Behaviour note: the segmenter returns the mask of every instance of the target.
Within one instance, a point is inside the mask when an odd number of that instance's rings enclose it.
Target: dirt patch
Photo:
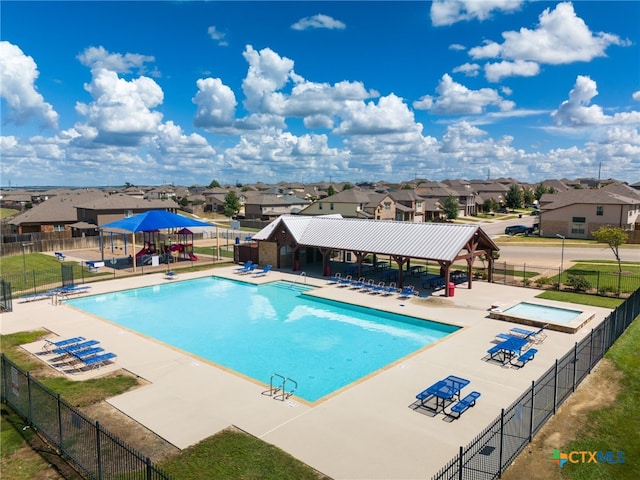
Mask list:
[[[178,454],[180,450],[156,434],[111,405],[105,401],[103,401],[82,409],[85,414],[91,418],[98,419],[102,428],[118,438],[123,440],[127,445],[146,457],[149,457],[154,464]]]
[[[441,307],[452,307],[456,306],[453,300],[451,299],[439,297],[429,297],[425,298],[419,298],[413,299],[414,302],[423,304],[436,306]]]
[[[622,375],[608,359],[603,359],[585,379],[551,419],[545,424],[501,477],[505,480],[520,480],[524,477],[528,480],[563,480],[558,466],[549,460],[555,448],[560,449],[564,445],[577,438],[587,427],[587,414],[592,411],[605,408],[614,403],[620,389],[619,384]]]

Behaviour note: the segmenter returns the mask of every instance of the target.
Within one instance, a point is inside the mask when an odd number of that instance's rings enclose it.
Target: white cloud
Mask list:
[[[484,68],[487,80],[491,82],[499,82],[502,78],[514,76],[529,77],[535,76],[539,74],[540,68],[538,63],[526,61],[519,60],[512,62],[506,61],[486,64]]]
[[[218,31],[216,27],[214,26],[209,26],[207,30],[207,32],[212,40],[218,41],[217,42],[219,46],[228,46],[228,42],[225,40],[226,34],[226,33]]]
[[[636,101],[640,101],[640,91],[637,91],[632,93],[632,99]]]
[[[628,46],[629,42],[621,39],[616,35],[600,32],[594,34],[580,17],[576,15],[572,3],[566,2],[557,5],[555,9],[545,9],[539,17],[537,28],[533,30],[524,27],[517,31],[507,31],[502,34],[504,42],[500,44],[493,41],[486,41],[484,45],[472,48],[468,52],[473,59],[502,58],[505,62],[487,67],[487,75],[496,80],[509,75],[519,75],[530,76],[536,74],[535,69],[531,63],[556,65],[590,61],[597,57],[604,57],[606,48],[612,45]]]
[[[8,111],[2,121],[23,125],[33,119],[39,122],[41,126],[48,128],[57,128],[59,116],[50,103],[44,102],[44,97],[36,90],[35,82],[39,75],[36,63],[32,57],[25,55],[20,48],[6,41],[0,41],[0,97],[4,98],[8,107]]]
[[[484,113],[488,107],[493,106],[497,107],[501,111],[511,111],[514,107],[514,103],[501,97],[496,90],[488,88],[484,88],[477,90],[472,90],[459,83],[455,82],[448,74],[444,74],[436,90],[439,95],[437,97],[425,96],[413,103],[413,107],[420,110],[429,110],[435,114],[447,115],[478,114]]]
[[[90,47],[84,50],[77,58],[84,65],[92,69],[103,69],[123,74],[135,72],[141,74],[146,72],[146,63],[155,61],[155,57],[131,53],[121,54],[108,52],[103,46],[99,47]]]
[[[590,105],[592,99],[598,94],[596,82],[587,76],[578,76],[574,85],[569,94],[569,99],[562,102],[562,104],[552,113],[552,117],[557,125],[564,125],[575,128],[591,126],[606,125],[629,125],[640,126],[640,111],[624,112],[617,113],[613,115],[606,115],[603,110],[599,105]]]
[[[235,110],[237,103],[234,93],[231,88],[223,84],[221,80],[216,78],[198,79],[197,82],[198,91],[192,100],[197,105],[197,109],[194,121],[195,126],[204,128],[229,127],[234,123],[235,117]]]
[[[414,114],[402,100],[393,94],[379,98],[379,103],[358,101],[346,101],[344,110],[341,115],[342,121],[332,132],[339,135],[363,135],[401,133],[421,130],[422,126],[415,122]]]
[[[462,73],[469,77],[476,77],[480,69],[480,65],[475,63],[466,63],[452,69],[453,73]]]
[[[432,2],[430,14],[433,26],[447,26],[462,21],[467,21],[476,19],[482,21],[490,18],[494,11],[509,13],[513,12],[519,9],[524,0],[436,0]]]
[[[300,31],[310,29],[345,29],[346,25],[342,22],[324,14],[319,14],[312,16],[303,18],[291,25],[292,29]]]

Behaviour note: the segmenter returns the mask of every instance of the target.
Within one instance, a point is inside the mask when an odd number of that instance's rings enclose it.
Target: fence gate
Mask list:
[[[62,287],[74,285],[74,280],[73,265],[69,264],[61,264]]]
[[[0,311],[5,312],[12,312],[12,294],[11,283],[4,280],[0,280]]]

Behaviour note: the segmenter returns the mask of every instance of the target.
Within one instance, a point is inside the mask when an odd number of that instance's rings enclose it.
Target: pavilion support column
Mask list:
[[[292,248],[291,255],[291,259],[292,271],[297,271],[301,269],[299,259],[296,258],[299,247],[300,246],[296,245]]]
[[[445,281],[445,296],[449,298],[449,288],[450,276],[451,262],[447,262],[441,261],[439,263],[441,268],[442,276],[444,277]]]
[[[357,251],[353,251],[353,253],[356,257],[358,267],[357,272],[358,270],[358,277],[359,279],[362,275],[362,262],[365,257],[367,253],[368,252]]]
[[[402,287],[403,289],[403,272],[404,264],[408,262],[409,258],[408,257],[396,256],[391,256],[393,259],[398,265],[398,278],[397,287],[401,289]]]
[[[331,276],[332,274],[330,267],[330,259],[333,249],[329,248],[320,248],[319,250],[322,255],[322,276]]]
[[[493,276],[494,268],[494,264],[493,251],[491,251],[485,255],[487,257],[488,261],[488,282],[492,284],[494,280]]]

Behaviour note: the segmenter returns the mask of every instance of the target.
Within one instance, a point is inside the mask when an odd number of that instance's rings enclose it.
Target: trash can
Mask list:
[[[449,282],[448,285],[448,296],[454,296],[455,294],[455,285],[453,282]]]

